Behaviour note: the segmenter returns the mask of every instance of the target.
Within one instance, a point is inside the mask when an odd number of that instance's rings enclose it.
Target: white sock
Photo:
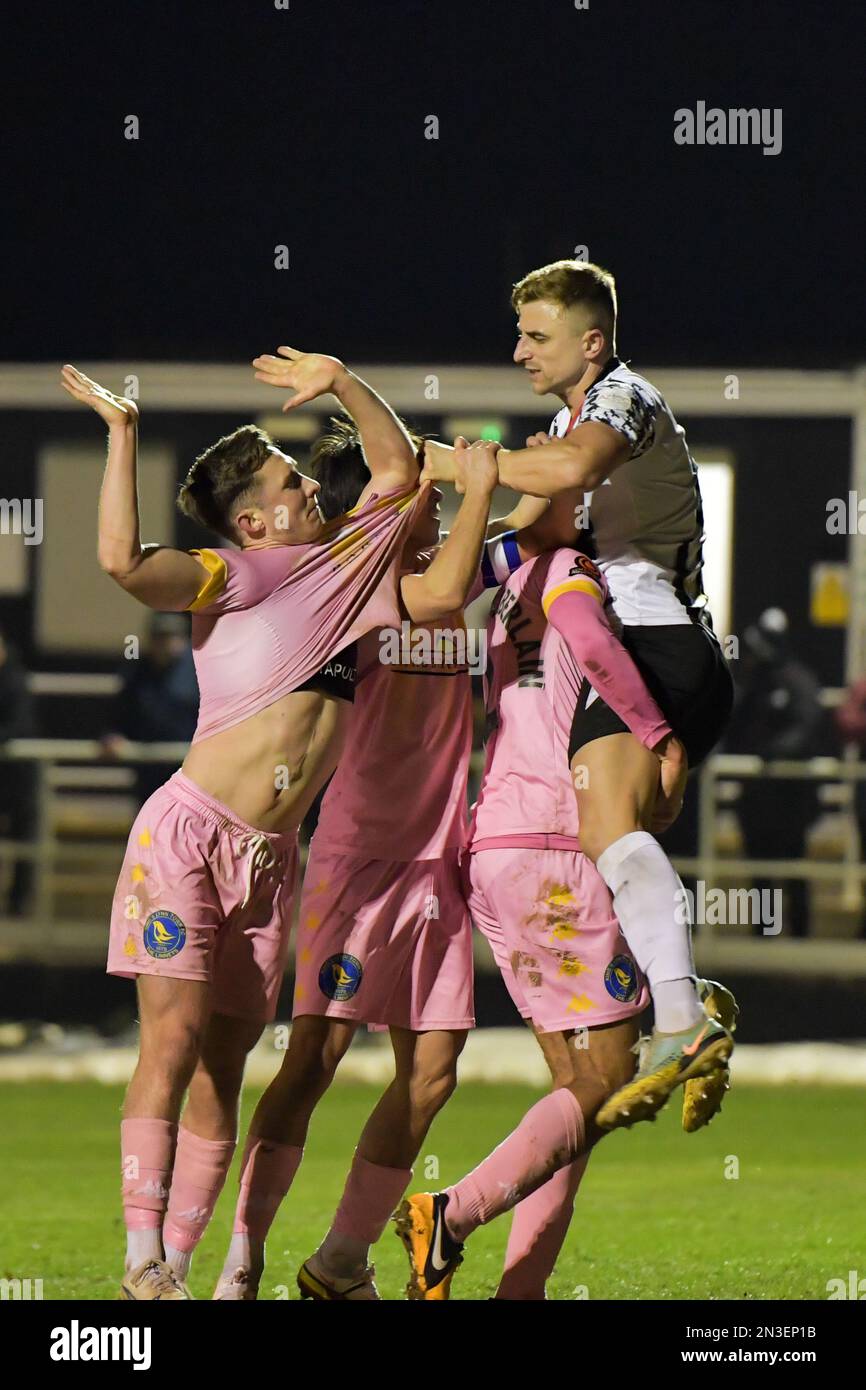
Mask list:
[[[653,988],[653,997],[656,1027],[660,1032],[671,1033],[686,1031],[705,1016],[705,1009],[696,997],[695,982],[692,977],[676,980],[658,981]],[[664,1019],[664,1027],[659,1021],[660,1017]]]
[[[151,1260],[162,1261],[164,1258],[160,1226],[151,1228],[127,1230],[127,1244],[125,1264],[125,1268],[128,1272]]]
[[[621,836],[599,856],[596,867],[613,894],[614,908],[624,936],[650,988],[655,1008],[655,1027],[662,1032],[682,1032],[704,1016],[694,983],[695,969],[692,957],[688,903],[682,883],[660,845],[647,831],[637,831]],[[692,999],[690,1008],[681,988],[671,990],[658,987],[689,980]]]
[[[254,1275],[259,1276],[263,1268],[263,1255],[255,1256],[252,1250],[248,1233],[233,1233],[223,1268],[223,1276],[230,1278],[238,1268],[243,1268],[251,1271]]]
[[[181,1251],[166,1244],[165,1249],[165,1258],[174,1273],[181,1281],[186,1279],[190,1269],[193,1252]]]

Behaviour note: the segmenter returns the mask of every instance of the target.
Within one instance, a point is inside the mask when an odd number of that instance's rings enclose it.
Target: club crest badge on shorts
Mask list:
[[[619,1002],[630,1002],[636,997],[638,990],[638,977],[636,964],[630,957],[620,953],[610,961],[605,970],[604,977],[605,988],[612,997]]]
[[[359,988],[363,975],[363,968],[359,960],[352,955],[341,953],[329,957],[320,968],[318,980],[320,990],[328,998],[337,1002],[345,1001],[353,997]]]
[[[143,940],[146,951],[155,959],[169,959],[178,954],[184,947],[186,938],[186,927],[177,915],[169,911],[159,910],[150,914],[145,923],[143,930]]]

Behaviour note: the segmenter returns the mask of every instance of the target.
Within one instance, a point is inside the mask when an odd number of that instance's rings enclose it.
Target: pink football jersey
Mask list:
[[[240,723],[296,689],[339,652],[375,626],[400,623],[396,589],[402,550],[414,522],[416,500],[427,493],[407,488],[370,498],[362,507],[332,521],[315,542],[262,549],[205,549],[194,551],[211,575],[192,605],[192,646],[200,692],[199,719],[193,743]]]
[[[470,836],[473,849],[483,848],[486,842],[520,844],[546,834],[551,847],[579,849],[577,806],[570,776],[567,753],[571,724],[583,677],[561,635],[548,622],[543,605],[545,597],[567,585],[584,589],[589,585],[606,598],[605,583],[593,565],[571,549],[543,553],[520,567],[500,590],[492,608],[487,631],[488,661],[485,685],[487,736],[485,766],[480,793],[473,812]],[[572,571],[583,562],[590,573]]]
[[[651,749],[672,733],[628,652],[615,635],[604,612],[608,597],[606,582],[594,562],[575,549],[565,548],[538,556],[521,567],[496,596],[488,629],[487,703],[489,742],[483,783],[473,820],[472,848],[539,842],[541,836],[551,848],[576,847],[577,809],[569,768],[568,751],[572,721],[585,676],[633,734]]]
[[[482,647],[460,613],[430,623],[403,623],[367,635],[358,643],[358,670],[353,707],[342,758],[323,798],[315,839],[319,850],[380,859],[405,860],[438,858],[447,849],[465,845],[467,833],[467,782],[472,740],[471,670],[483,670]],[[512,533],[485,544],[478,578],[466,602],[471,602],[484,588],[497,586],[521,561]]]

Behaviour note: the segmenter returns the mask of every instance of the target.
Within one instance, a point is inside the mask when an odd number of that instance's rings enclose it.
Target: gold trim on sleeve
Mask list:
[[[211,604],[224,590],[227,582],[227,567],[224,559],[214,551],[209,549],[194,549],[187,552],[197,559],[208,572],[208,576],[192,603],[188,607],[188,611],[197,612]]]
[[[549,609],[556,598],[564,593],[572,591],[586,592],[596,598],[599,603],[603,603],[603,596],[600,587],[593,581],[587,578],[564,581],[544,596],[542,604],[545,616],[549,616]]]

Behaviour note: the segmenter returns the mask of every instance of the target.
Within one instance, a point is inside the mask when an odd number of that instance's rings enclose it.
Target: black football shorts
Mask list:
[[[620,637],[641,673],[650,692],[686,750],[690,770],[704,760],[720,739],[729,721],[733,703],[733,683],[729,668],[716,636],[702,623],[689,622],[679,625],[649,626],[623,626]],[[573,719],[569,748],[569,763],[577,750],[592,741],[610,734],[628,732],[628,727],[594,690],[589,681],[584,680]]]

